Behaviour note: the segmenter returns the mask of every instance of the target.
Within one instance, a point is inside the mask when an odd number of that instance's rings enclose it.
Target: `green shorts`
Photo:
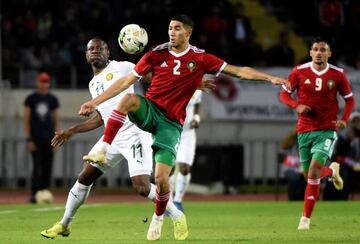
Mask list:
[[[178,123],[167,118],[164,114],[154,103],[140,95],[136,94],[140,99],[140,106],[138,110],[134,113],[129,113],[128,115],[129,119],[141,129],[151,133],[153,137],[153,143],[152,147],[154,152],[155,158],[159,158],[156,154],[162,149],[171,153],[173,157],[166,156],[161,158],[166,158],[165,162],[161,162],[170,166],[174,166],[177,151],[179,144],[182,131],[182,126]]]
[[[332,156],[334,145],[337,139],[337,132],[330,130],[322,130],[316,131],[306,132],[298,135],[299,155],[301,164],[304,171],[308,171],[311,161],[312,160],[316,160],[320,162],[324,165],[328,159]]]

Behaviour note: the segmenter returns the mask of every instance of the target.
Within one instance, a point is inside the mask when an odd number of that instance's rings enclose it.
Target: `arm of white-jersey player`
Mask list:
[[[117,95],[131,86],[139,78],[134,75],[134,74],[130,73],[129,74],[117,80],[107,89],[101,94],[95,98],[81,105],[80,112],[79,110],[79,115],[88,116],[93,113],[98,105],[111,98]]]
[[[53,138],[51,142],[51,145],[56,148],[61,146],[62,144],[71,139],[72,136],[76,134],[85,132],[93,130],[103,125],[103,121],[101,116],[99,112],[97,111],[96,115],[89,119],[81,123],[77,124],[70,128],[55,132],[55,136]]]

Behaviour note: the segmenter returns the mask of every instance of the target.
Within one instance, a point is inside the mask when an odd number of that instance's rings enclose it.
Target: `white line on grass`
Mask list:
[[[14,213],[19,211],[17,210],[3,210],[5,211],[0,211],[0,214],[9,214]]]
[[[58,206],[54,207],[44,207],[40,208],[30,209],[24,210],[26,211],[41,212],[45,212],[54,211],[63,210],[64,208],[64,206]],[[14,210],[6,210],[0,211],[0,214],[10,214],[19,212],[22,210],[17,210],[18,209]],[[90,204],[86,205],[84,205],[80,208],[98,207],[104,206],[106,204]]]

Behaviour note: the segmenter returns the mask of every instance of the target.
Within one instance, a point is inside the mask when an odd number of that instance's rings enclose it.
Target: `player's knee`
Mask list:
[[[78,178],[78,182],[84,185],[89,186],[92,184],[93,184],[94,180],[93,181],[92,177],[88,176],[87,174],[82,172],[82,173],[79,174]]]
[[[158,189],[162,192],[168,192],[170,190],[169,177],[168,175],[164,174],[156,174],[155,177],[155,181]]]
[[[179,171],[182,175],[186,176],[187,175],[191,172],[191,166],[187,164],[181,163],[179,163]]]
[[[309,168],[307,178],[313,179],[318,178],[321,176],[321,167],[323,166],[316,164],[311,164]]]
[[[161,184],[166,183],[168,181],[169,177],[164,173],[159,173],[155,174],[155,182]]]
[[[127,94],[123,97],[118,105],[118,110],[122,112],[131,112],[136,108],[139,106],[139,99],[136,94],[129,94],[131,93]]]

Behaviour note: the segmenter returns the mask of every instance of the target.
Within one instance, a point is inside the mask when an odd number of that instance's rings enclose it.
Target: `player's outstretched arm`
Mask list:
[[[84,122],[77,124],[74,126],[70,128],[64,130],[58,131],[55,132],[55,136],[53,138],[51,142],[51,145],[55,148],[60,147],[62,144],[71,139],[72,136],[76,134],[93,130],[101,126],[103,123],[101,115],[97,111],[96,115],[89,119]]]
[[[134,75],[131,73],[117,80],[107,89],[101,94],[95,98],[83,104],[80,109],[79,114],[79,115],[88,116],[95,111],[96,107],[97,106],[107,100],[117,95],[132,85],[138,78]]]
[[[284,85],[290,89],[290,85],[288,81],[282,78],[275,76],[262,72],[250,67],[241,67],[227,64],[222,72],[226,74],[237,77],[241,79],[247,80],[251,80],[268,81],[276,85]]]

